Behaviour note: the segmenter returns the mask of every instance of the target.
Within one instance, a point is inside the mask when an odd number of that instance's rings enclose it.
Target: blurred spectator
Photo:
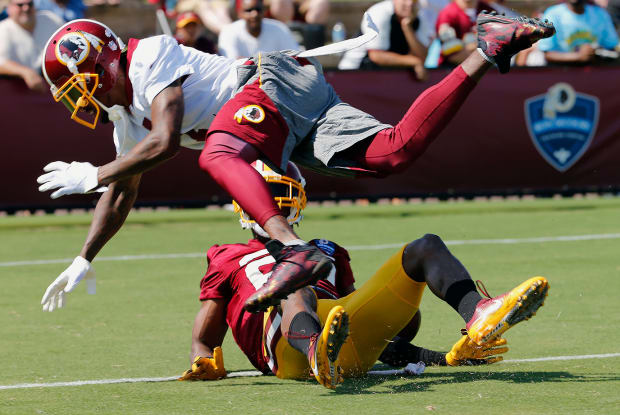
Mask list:
[[[477,48],[477,39],[475,33],[476,28],[475,24],[477,16],[481,11],[486,10],[490,11],[495,10],[490,4],[482,1],[474,0],[453,0],[453,2],[446,6],[439,14],[436,24],[437,35],[441,43],[441,52],[438,64],[442,65],[455,66],[459,64],[473,51]]]
[[[329,0],[264,0],[265,12],[265,17],[272,18],[288,24],[292,21],[302,22],[312,24],[326,24],[329,16]],[[234,0],[235,4],[235,9],[238,10],[241,0]]]
[[[414,70],[418,79],[424,80],[427,74],[424,65],[428,47],[435,35],[433,27],[434,21],[420,18],[421,14],[418,10],[417,3],[411,0],[385,0],[369,8],[367,12],[379,29],[379,35],[372,41],[361,47],[347,52],[339,64],[339,69],[375,68],[380,67],[408,67]]]
[[[200,17],[203,24],[209,31],[217,36],[223,27],[233,22],[230,11],[231,3],[235,0],[179,0],[175,8],[176,12],[181,13],[190,11],[197,13]]]
[[[620,0],[608,0],[607,10],[611,16],[617,31],[618,32],[620,33]]]
[[[200,17],[194,12],[179,13],[176,19],[176,26],[175,37],[179,43],[185,46],[192,47],[203,52],[214,54],[217,54],[216,46],[214,42],[206,36]]]
[[[287,23],[294,21],[312,24],[317,24],[326,25],[329,16],[330,6],[329,0],[270,0],[266,3],[269,6],[267,16],[281,21]]]
[[[241,19],[234,22],[222,29],[218,42],[219,51],[222,55],[235,58],[253,56],[259,52],[264,52],[289,49],[298,50],[299,46],[288,27],[283,23],[276,20],[263,17],[264,12],[262,0],[242,0],[237,12]]]
[[[88,6],[117,6],[120,4],[120,0],[86,0],[85,4]]]
[[[32,0],[9,0],[7,11],[9,17],[0,22],[0,75],[16,76],[22,78],[30,89],[42,92],[46,90],[46,85],[40,74],[41,55],[48,39],[64,22],[59,17],[48,11],[36,11]]]
[[[84,13],[85,7],[82,0],[34,0],[35,9],[39,11],[47,10],[58,16],[66,22],[84,17]]]
[[[556,29],[556,34],[550,38],[541,40],[538,48],[545,53],[546,60],[551,63],[587,63],[596,61],[600,57],[605,57],[611,54],[617,56],[616,52],[610,52],[618,45],[619,39],[610,16],[605,9],[595,5],[589,4],[584,0],[567,0],[563,3],[549,7],[545,12],[543,18],[548,19],[553,22]]]

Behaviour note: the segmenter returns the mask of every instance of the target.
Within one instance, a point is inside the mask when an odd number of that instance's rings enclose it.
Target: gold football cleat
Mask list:
[[[479,302],[472,318],[467,324],[466,328],[468,336],[479,346],[500,336],[507,330],[521,321],[531,318],[544,303],[549,288],[547,280],[543,277],[538,276],[529,279],[510,291],[492,299],[481,282],[477,281],[480,291],[489,298]]]
[[[322,332],[312,340],[310,347],[311,352],[310,361],[310,365],[315,378],[322,385],[330,389],[334,389],[339,384],[343,381],[342,374],[342,370],[338,364],[338,357],[341,347],[345,343],[349,333],[348,329],[349,323],[349,319],[348,315],[342,306],[335,306],[330,311],[325,322]]]

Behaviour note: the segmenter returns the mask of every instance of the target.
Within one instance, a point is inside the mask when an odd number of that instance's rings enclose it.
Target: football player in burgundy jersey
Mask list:
[[[86,163],[52,162],[43,168],[47,173],[39,177],[40,191],[54,190],[50,197],[56,198],[66,194],[106,191],[97,204],[90,231],[78,257],[48,288],[42,300],[44,310],[50,311],[63,305],[64,297],[82,278],[93,275],[91,261],[122,225],[136,198],[141,174],[174,156],[181,146],[202,150],[199,163],[260,225],[275,242],[267,247],[276,261],[271,280],[246,301],[246,310],[256,312],[277,304],[289,294],[326,276],[331,270],[330,260],[320,249],[299,239],[275,203],[268,187],[250,164],[260,157],[276,170],[284,172],[290,158],[325,174],[384,176],[402,171],[420,156],[452,118],[485,72],[496,64],[502,73],[508,71],[512,55],[554,32],[553,24],[521,17],[512,19],[482,12],[477,19],[479,48],[443,80],[419,95],[397,126],[383,124],[370,115],[343,102],[325,79],[319,62],[310,54],[303,58],[295,51],[267,53],[236,61],[186,48],[167,36],[157,36],[140,40],[130,39],[127,46],[104,24],[85,19],[69,22],[58,30],[48,42],[43,59],[43,73],[56,101],[61,102],[70,110],[72,119],[93,129],[101,115],[115,122],[116,160],[99,167]]]
[[[542,305],[548,289],[547,281],[542,277],[532,278],[505,294],[484,301],[463,265],[452,256],[438,236],[427,235],[406,245],[388,260],[375,275],[358,290],[354,290],[354,280],[347,251],[333,242],[322,239],[309,241],[330,258],[332,267],[328,276],[311,287],[302,287],[283,300],[279,307],[272,307],[265,312],[249,313],[244,308],[247,299],[268,282],[275,262],[266,247],[270,242],[265,231],[238,206],[243,227],[252,229],[254,238],[245,244],[214,245],[207,253],[208,269],[201,282],[201,307],[196,317],[192,334],[191,359],[192,365],[179,380],[215,380],[226,376],[221,345],[229,327],[237,344],[255,367],[263,373],[272,373],[281,378],[304,378],[311,371],[320,384],[333,389],[346,377],[363,375],[379,360],[396,367],[419,362],[441,365],[488,364],[502,360],[501,354],[507,351],[506,340],[500,337],[508,328],[529,317]],[[433,293],[453,307],[464,319],[467,331],[448,353],[432,351],[410,344],[420,327],[421,316],[418,309],[424,288],[428,285]],[[278,174],[257,160],[253,165],[269,184],[282,211],[290,224],[298,223],[305,203],[304,181],[296,167],[289,162],[286,176]]]

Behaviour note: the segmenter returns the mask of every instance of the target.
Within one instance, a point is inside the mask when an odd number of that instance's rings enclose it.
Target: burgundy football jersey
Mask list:
[[[201,281],[200,300],[213,299],[224,299],[228,301],[226,320],[232,332],[235,341],[254,366],[263,373],[267,373],[274,369],[274,365],[263,346],[263,331],[264,313],[250,314],[243,309],[246,299],[263,285],[270,275],[275,261],[269,254],[263,243],[253,238],[246,244],[213,245],[207,253],[208,267],[206,274]],[[338,298],[345,293],[345,289],[355,283],[349,263],[349,256],[345,249],[330,241],[324,240],[312,240],[313,243],[334,259],[335,269],[326,280],[319,281],[315,289],[319,298]]]

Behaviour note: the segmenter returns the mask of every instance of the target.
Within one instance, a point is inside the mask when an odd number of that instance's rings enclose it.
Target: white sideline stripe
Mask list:
[[[472,245],[495,244],[517,244],[532,243],[561,242],[583,241],[592,240],[615,239],[620,239],[620,233],[613,233],[611,234],[602,234],[580,235],[565,236],[543,237],[521,238],[484,239],[464,240],[453,240],[443,241],[447,245]],[[402,242],[400,243],[378,245],[363,245],[346,247],[347,250],[376,250],[401,247],[408,242]]]
[[[47,383],[39,383],[21,384],[0,386],[0,390],[19,389],[42,387],[58,387],[73,386],[96,385],[108,384],[131,383],[154,382],[163,382],[174,381],[178,379],[178,376],[174,376],[170,377],[144,378],[131,378],[109,379],[78,381]],[[228,373],[227,377],[253,377],[262,375],[262,373],[257,371],[241,371]]]
[[[557,242],[564,242],[611,239],[620,239],[620,233],[613,233],[609,234],[600,234],[582,235],[526,238],[483,239],[465,240],[455,240],[443,241],[448,245],[472,245],[495,244],[517,244],[534,243]],[[153,254],[100,257],[95,258],[97,262],[106,261],[119,261],[140,260],[163,259],[198,258],[206,257],[206,252],[200,253]],[[0,267],[6,267],[71,263],[74,258],[65,258],[61,259],[37,260],[4,262],[0,262]],[[400,242],[398,243],[371,245],[357,245],[345,247],[348,251],[377,250],[399,248],[408,242]]]
[[[579,360],[586,359],[596,359],[607,358],[620,357],[620,353],[610,353],[606,354],[598,354],[575,356],[560,356],[548,357],[536,358],[520,359],[504,360],[504,362],[511,363],[528,362],[551,361]]]
[[[131,378],[109,379],[80,381],[45,383],[32,383],[9,385],[0,385],[0,390],[22,389],[42,387],[58,387],[73,386],[96,385],[108,384],[131,383],[154,382],[166,382],[176,380],[178,376],[170,377],[146,378]],[[556,356],[536,358],[504,360],[503,363],[537,362],[546,361],[580,360],[585,359],[598,359],[620,357],[620,353],[609,353],[605,354],[578,355],[574,356]],[[239,377],[251,377],[260,376],[262,372],[254,371],[240,371],[228,373],[228,378]],[[392,375],[404,375],[404,370],[377,370],[368,372],[369,375],[381,376]]]
[[[105,261],[122,261],[137,260],[160,259],[170,259],[189,258],[206,257],[206,252],[202,253],[187,253],[165,254],[126,255],[122,256],[97,257],[96,262]],[[38,260],[22,261],[4,262],[0,262],[0,267],[26,266],[31,265],[41,265],[63,263],[71,263],[75,258],[60,258],[62,259]]]

